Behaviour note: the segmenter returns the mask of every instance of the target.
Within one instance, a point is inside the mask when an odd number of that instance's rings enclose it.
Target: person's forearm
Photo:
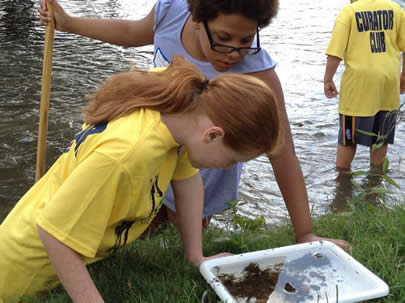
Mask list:
[[[274,69],[253,74],[267,83],[272,90],[276,97],[280,116],[281,130],[280,149],[269,155],[269,159],[272,165],[275,176],[287,208],[296,234],[296,238],[299,243],[303,240],[301,236],[312,232],[312,223],[310,214],[307,194],[303,176],[300,165],[294,151],[293,141],[287,112],[285,107],[284,96],[280,81]]]
[[[197,209],[188,209],[191,211],[187,211],[186,209],[180,211],[176,208],[177,221],[183,244],[184,252],[184,257],[191,263],[197,266],[200,264],[203,258],[202,251],[202,203],[201,205],[201,211],[197,211]]]
[[[176,214],[176,220],[183,244],[185,258],[191,263],[197,266],[203,260],[202,249],[202,225],[203,203],[203,186],[201,178],[199,174],[197,174],[189,179],[180,181],[173,181],[172,183],[175,196]]]
[[[281,139],[280,143],[281,145],[280,149],[273,154],[269,154],[269,159],[271,163],[275,176],[277,182],[281,192],[292,222],[296,236],[297,242],[301,242],[302,236],[313,232],[311,216],[310,215],[308,198],[302,170],[294,150],[294,145],[288,117],[284,104],[284,100],[282,99],[283,102],[279,104],[280,112],[280,121],[282,126]],[[283,93],[279,93],[279,98],[283,97]]]
[[[70,17],[66,23],[64,29],[67,32],[76,34],[88,37],[94,39],[113,44],[123,46],[137,46],[132,44],[133,39],[128,39],[133,37],[129,34],[131,29],[131,21],[126,20],[110,19],[93,19],[77,17]]]
[[[308,200],[306,188],[301,168],[297,158],[291,146],[286,146],[276,155],[272,155],[270,159],[276,179],[283,197],[293,225],[297,242],[301,242],[300,238],[305,235],[313,232]]]
[[[328,82],[332,81],[334,76],[341,61],[341,59],[335,56],[328,56],[327,59],[326,70],[325,68],[324,82]]]
[[[37,226],[39,236],[44,245],[50,260],[54,267],[57,275],[63,286],[71,298],[76,303],[87,303],[104,302],[90,276],[82,256],[55,238],[44,230],[38,225]]]
[[[65,32],[72,33],[109,43],[122,46],[135,47],[153,44],[154,34],[153,25],[154,27],[154,17],[155,7],[152,8],[148,15],[141,19],[137,20],[105,19],[74,17],[67,14],[61,5],[55,0],[40,0],[40,23],[46,25],[54,19],[55,25],[55,29]],[[52,17],[47,7],[48,3],[53,5],[53,15]]]

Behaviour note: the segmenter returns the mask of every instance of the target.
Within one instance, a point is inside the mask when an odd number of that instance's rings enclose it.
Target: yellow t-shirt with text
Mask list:
[[[359,0],[342,9],[336,20],[331,40],[325,54],[338,57],[344,61],[345,67],[341,81],[339,99],[339,113],[352,116],[373,116],[379,111],[384,110],[388,111],[399,108],[399,84],[401,69],[400,51],[405,51],[405,13],[399,5],[389,0]]]

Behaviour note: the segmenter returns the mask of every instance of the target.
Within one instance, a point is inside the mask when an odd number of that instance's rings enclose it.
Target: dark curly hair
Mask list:
[[[258,28],[263,28],[270,24],[271,21],[277,14],[279,4],[279,0],[187,0],[188,4],[188,7],[194,21],[199,22],[208,21],[217,18],[219,14],[239,14],[249,19],[258,20]]]

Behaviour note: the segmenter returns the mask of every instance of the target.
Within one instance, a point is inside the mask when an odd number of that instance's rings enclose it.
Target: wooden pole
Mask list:
[[[46,27],[44,49],[41,93],[40,110],[39,130],[38,135],[37,154],[36,171],[35,182],[37,182],[43,175],[45,171],[45,166],[46,146],[48,127],[48,120],[50,97],[52,63],[54,32],[55,27],[53,7],[52,5],[48,3],[47,6],[52,18],[52,22],[48,23]]]

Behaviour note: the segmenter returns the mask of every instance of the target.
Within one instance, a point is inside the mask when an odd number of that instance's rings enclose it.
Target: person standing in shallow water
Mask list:
[[[248,75],[232,74],[222,75],[208,81],[192,64],[181,58],[174,58],[168,68],[160,72],[137,71],[118,74],[105,82],[93,96],[85,109],[85,124],[65,151],[43,177],[23,196],[0,226],[0,300],[10,301],[23,296],[33,296],[50,289],[61,283],[74,302],[104,302],[88,273],[86,265],[102,259],[115,251],[137,239],[149,225],[162,205],[163,197],[171,182],[176,199],[178,226],[183,243],[185,259],[197,266],[207,258],[202,255],[201,222],[203,203],[203,184],[197,168],[204,167],[229,168],[236,162],[245,162],[267,152],[275,151],[278,145],[280,125],[278,109],[273,93],[264,82]]]
[[[80,18],[68,16],[56,0],[40,0],[40,16],[42,25],[51,20],[45,4],[50,3],[54,5],[56,28],[61,31],[78,34],[117,45],[132,47],[154,44],[154,67],[167,65],[175,54],[184,55],[189,60],[209,79],[226,72],[249,74],[263,80],[271,89],[275,95],[281,117],[283,140],[280,154],[268,155],[285,202],[299,243],[325,239],[314,234],[313,230],[304,178],[295,152],[281,85],[275,70],[276,63],[260,45],[259,30],[267,26],[277,13],[278,0],[258,0],[254,1],[238,0],[158,0],[146,18],[137,21]],[[203,212],[204,222],[208,222],[212,215],[219,213],[230,207],[227,202],[238,199],[238,186],[242,168],[242,163],[236,163],[230,170],[218,169],[204,169],[200,171],[205,186],[204,195],[204,208]],[[163,214],[173,223],[177,220],[175,204],[172,191],[169,189],[164,202]],[[342,240],[328,239],[345,249],[348,244]]]
[[[358,144],[370,147],[370,168],[380,170],[388,149],[388,144],[393,144],[395,131],[396,115],[400,105],[400,93],[405,93],[405,60],[401,72],[401,51],[405,52],[405,13],[399,5],[391,1],[385,0],[352,0],[351,4],[342,9],[336,20],[331,39],[327,51],[327,61],[324,78],[324,91],[327,98],[335,98],[338,94],[333,78],[340,63],[344,59],[345,69],[342,76],[339,100],[339,128],[336,167],[338,171],[348,171],[355,155]],[[379,138],[362,133],[357,130],[380,134]],[[372,146],[378,143],[381,147],[373,151]]]

